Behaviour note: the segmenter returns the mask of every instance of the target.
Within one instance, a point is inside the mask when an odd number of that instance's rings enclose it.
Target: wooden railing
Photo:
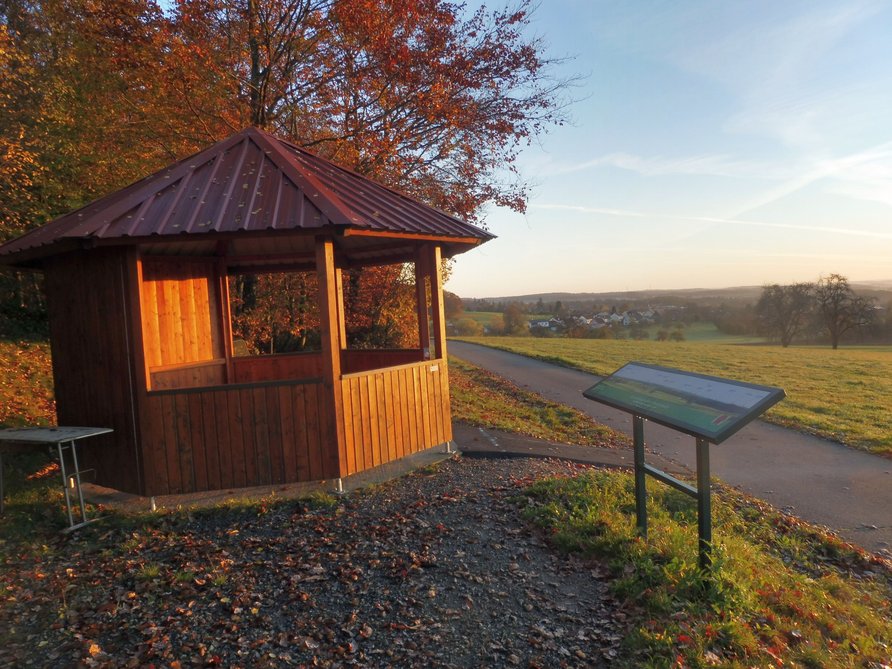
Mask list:
[[[423,361],[423,352],[419,349],[348,349],[342,351],[342,369],[345,374],[374,370]]]
[[[158,487],[149,493],[157,495],[324,479],[338,475],[325,456],[332,439],[325,427],[324,416],[330,412],[319,382],[285,382],[148,393],[146,400],[147,418],[143,426],[143,437],[146,441],[144,466],[151,470],[145,479],[157,482]]]
[[[344,375],[341,382],[346,450],[346,470],[349,475],[364,470],[452,440],[451,417],[448,390],[448,370],[445,360],[439,359],[378,370]]]
[[[244,383],[281,380],[296,380],[321,377],[322,373],[322,358],[319,352],[303,352],[270,355],[237,357],[232,359],[233,373],[233,383]]]
[[[151,390],[159,390],[220,385],[225,382],[225,359],[215,359],[206,361],[155,367],[150,370],[150,382]]]

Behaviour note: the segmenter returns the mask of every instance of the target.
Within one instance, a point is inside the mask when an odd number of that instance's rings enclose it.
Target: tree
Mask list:
[[[0,157],[0,239],[10,237],[115,189],[252,123],[450,213],[472,221],[487,202],[524,210],[528,188],[513,170],[519,149],[562,118],[561,98],[568,82],[554,78],[540,40],[526,37],[532,1],[521,0],[516,10],[466,12],[462,5],[438,0],[180,0],[166,12],[153,0],[1,0],[0,5]],[[378,282],[382,302],[389,286]]]
[[[479,336],[484,333],[484,329],[481,323],[471,318],[461,318],[455,325],[455,331],[458,336]]]
[[[813,312],[815,301],[815,286],[811,283],[797,283],[789,285],[772,284],[764,286],[759,300],[756,306],[756,311],[762,332],[770,337],[778,339],[784,348],[788,347],[804,328]]]
[[[505,335],[524,335],[529,333],[527,316],[520,305],[515,302],[511,302],[505,309],[502,314],[503,326],[503,331]]]
[[[856,295],[850,286],[846,277],[838,274],[832,274],[826,277],[821,277],[815,289],[815,297],[818,307],[820,318],[830,337],[832,348],[837,349],[841,338],[845,333],[866,326],[871,322],[874,310],[873,300]]]
[[[462,299],[457,295],[448,291],[443,291],[444,310],[445,316],[447,320],[453,320],[460,319],[465,311]]]

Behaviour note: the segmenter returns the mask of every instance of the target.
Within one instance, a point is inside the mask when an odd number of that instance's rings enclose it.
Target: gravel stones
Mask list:
[[[0,623],[13,625],[11,640],[0,660],[24,666],[176,666],[281,667],[598,667],[616,657],[626,624],[599,565],[556,553],[522,518],[511,497],[531,481],[544,476],[573,475],[584,467],[556,460],[455,458],[436,467],[345,496],[335,508],[314,509],[288,503],[259,514],[200,514],[169,529],[159,529],[120,550],[71,545],[36,565],[23,561],[3,579],[7,595],[0,613]],[[43,576],[35,582],[29,572],[37,568]],[[22,628],[25,619],[35,620],[37,627]]]

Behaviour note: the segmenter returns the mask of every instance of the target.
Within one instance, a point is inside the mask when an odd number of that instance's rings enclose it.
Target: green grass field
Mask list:
[[[570,366],[601,375],[609,374],[627,362],[638,361],[783,388],[788,396],[766,414],[767,420],[838,441],[851,446],[892,457],[892,347],[850,347],[833,350],[828,347],[743,346],[709,342],[669,342],[618,340],[543,339],[524,337],[485,337],[466,340]]]
[[[697,322],[685,326],[681,329],[686,342],[703,342],[733,344],[747,344],[764,343],[764,338],[751,335],[734,335],[723,333],[712,322]],[[651,339],[655,339],[658,330],[666,330],[671,332],[674,328],[670,326],[658,325],[648,326],[647,331]]]
[[[502,312],[485,312],[465,311],[460,318],[470,318],[485,326],[490,326],[495,318],[502,319]],[[552,316],[545,314],[529,314],[527,317],[528,320],[548,320]]]

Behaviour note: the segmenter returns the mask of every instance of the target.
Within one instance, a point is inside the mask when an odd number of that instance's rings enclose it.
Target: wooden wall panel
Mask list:
[[[308,353],[297,353],[262,356],[239,357],[232,360],[234,383],[250,383],[266,381],[284,381],[314,379],[322,377],[322,355],[316,351]]]
[[[217,290],[214,264],[164,259],[146,258],[142,262],[143,283],[140,290],[143,315],[143,336],[146,359],[150,372],[153,368],[208,360],[224,357],[220,312],[217,306]]]
[[[60,256],[46,262],[45,285],[52,351],[58,424],[63,425],[80,425],[110,427],[115,432],[85,441],[79,451],[82,468],[94,469],[96,482],[137,494],[140,490],[143,464],[138,452],[137,405],[134,368],[131,361],[134,338],[131,323],[131,310],[134,292],[129,264],[135,262],[135,255],[123,249],[96,249],[90,252]]]
[[[324,447],[337,448],[320,438],[319,427],[323,422],[319,412],[325,408],[319,383],[293,383],[244,385],[151,392],[145,398],[152,429],[143,442],[154,464],[152,479],[147,481],[145,495],[158,495],[323,479]]]
[[[156,368],[150,374],[152,390],[161,390],[222,385],[225,381],[225,360],[220,359],[208,362],[194,363],[183,365],[177,365],[172,368]]]
[[[448,370],[445,360],[434,360],[425,362],[364,373],[345,375],[340,386],[344,410],[344,430],[347,454],[346,467],[349,475],[434,446],[452,440],[448,387]]]
[[[342,371],[346,374],[357,373],[423,361],[423,351],[419,349],[348,349],[342,351]]]

